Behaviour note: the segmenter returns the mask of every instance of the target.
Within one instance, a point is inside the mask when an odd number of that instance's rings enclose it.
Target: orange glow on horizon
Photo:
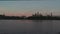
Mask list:
[[[4,15],[8,16],[31,16],[33,14],[29,13],[9,13]]]

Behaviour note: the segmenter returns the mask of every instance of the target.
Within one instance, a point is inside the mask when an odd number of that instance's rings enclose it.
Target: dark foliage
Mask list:
[[[0,15],[0,19],[8,19],[11,20],[9,19],[14,20],[20,20],[21,18],[21,20],[25,19],[32,20],[60,20],[60,16],[52,16],[52,12],[51,15],[43,16],[42,14],[36,13],[38,14],[33,14],[33,15],[28,17],[24,16],[19,16],[21,17],[17,16],[10,16]]]

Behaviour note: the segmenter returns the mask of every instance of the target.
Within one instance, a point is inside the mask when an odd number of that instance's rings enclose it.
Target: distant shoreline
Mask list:
[[[12,16],[0,15],[0,20],[60,20],[60,16],[53,16],[52,13],[50,15],[44,16],[40,13],[38,12],[34,14],[31,15],[33,16],[27,16],[29,17],[23,16]]]

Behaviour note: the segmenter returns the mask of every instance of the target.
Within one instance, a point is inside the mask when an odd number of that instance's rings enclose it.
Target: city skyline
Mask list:
[[[60,16],[60,1],[0,1],[0,14],[4,14],[10,16],[23,16],[21,15],[29,16],[37,12],[39,12],[43,14],[44,15],[50,14],[52,11],[53,15]]]

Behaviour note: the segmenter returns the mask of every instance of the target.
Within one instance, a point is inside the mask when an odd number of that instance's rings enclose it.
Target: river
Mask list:
[[[60,33],[60,20],[0,20],[0,34],[58,34],[59,31]]]

